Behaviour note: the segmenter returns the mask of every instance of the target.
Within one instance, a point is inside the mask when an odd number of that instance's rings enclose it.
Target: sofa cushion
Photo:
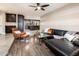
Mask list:
[[[78,49],[78,47],[74,45],[70,42],[64,38],[60,40],[49,39],[51,40],[46,40],[45,43],[49,45],[51,48],[51,49],[54,48],[58,51],[64,55],[72,55],[73,52],[77,49]]]
[[[78,47],[79,45],[79,39],[74,41],[73,40],[73,44],[77,45]]]
[[[56,35],[63,36],[67,31],[62,30],[54,29],[54,35]]]

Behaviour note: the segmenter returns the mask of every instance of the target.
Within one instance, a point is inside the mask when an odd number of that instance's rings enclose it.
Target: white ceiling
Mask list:
[[[11,13],[22,14],[26,16],[34,16],[39,17],[45,15],[45,14],[55,10],[64,6],[65,5],[67,5],[67,3],[42,3],[42,5],[45,4],[49,4],[51,6],[44,8],[47,10],[43,11],[39,10],[38,11],[34,11],[35,8],[29,7],[29,5],[37,5],[33,3],[0,3],[0,11],[7,12]]]

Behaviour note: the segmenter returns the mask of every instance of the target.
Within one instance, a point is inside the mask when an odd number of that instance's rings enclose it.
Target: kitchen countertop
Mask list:
[[[9,34],[5,35],[0,35],[0,56],[6,56],[7,55],[9,50],[11,46],[14,41],[14,38],[12,34]]]

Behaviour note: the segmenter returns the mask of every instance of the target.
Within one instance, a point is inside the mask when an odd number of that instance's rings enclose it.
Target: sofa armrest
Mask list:
[[[71,56],[79,56],[79,48],[77,49],[76,50],[72,52]]]

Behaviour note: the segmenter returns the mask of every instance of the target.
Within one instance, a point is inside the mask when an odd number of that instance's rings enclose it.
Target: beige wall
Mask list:
[[[31,19],[34,20],[32,19],[36,20],[40,20],[40,17],[36,16],[26,16],[26,14],[24,18],[27,19]]]
[[[57,29],[61,29],[73,31],[79,31],[79,4],[70,4],[68,5],[63,7],[57,10],[55,10],[55,11],[45,15],[41,17],[42,21],[41,19],[41,29],[44,29],[50,27]]]
[[[10,25],[15,26],[13,25],[18,26],[18,15],[16,13],[16,18],[17,16],[16,21],[17,22],[5,22],[6,19],[5,12],[0,11],[0,34],[6,35],[4,34],[6,34],[5,31],[5,26],[12,26]]]
[[[5,35],[5,13],[0,12],[0,34],[1,34]]]

